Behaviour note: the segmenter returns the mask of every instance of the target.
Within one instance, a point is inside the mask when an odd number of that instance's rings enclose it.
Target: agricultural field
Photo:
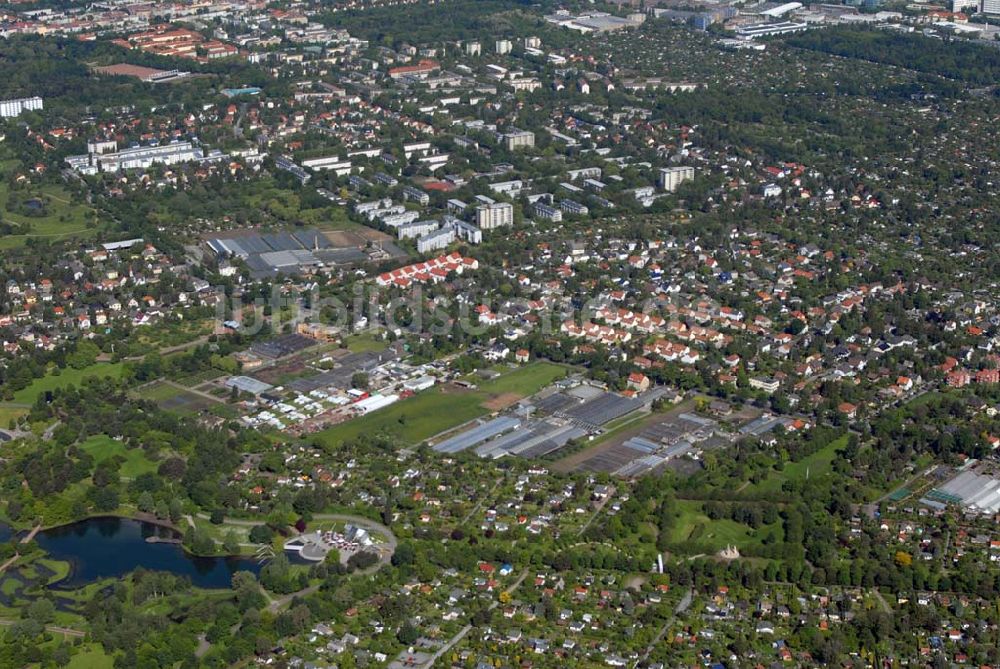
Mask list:
[[[201,392],[194,392],[181,387],[179,383],[171,383],[164,381],[156,381],[140,388],[135,392],[136,396],[156,403],[161,409],[184,415],[194,415],[204,411],[209,411],[225,417],[235,415],[235,411],[222,400],[213,400]],[[196,385],[186,381],[184,385]]]
[[[438,386],[368,415],[347,422],[317,433],[318,441],[327,446],[335,446],[355,439],[362,435],[385,434],[399,439],[402,445],[415,444],[496,410],[501,399],[505,404],[533,394],[566,374],[566,367],[548,363],[537,363],[506,373],[495,379],[484,382],[473,390],[452,385]]]

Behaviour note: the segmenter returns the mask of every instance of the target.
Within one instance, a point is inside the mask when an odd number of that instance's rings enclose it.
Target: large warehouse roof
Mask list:
[[[508,431],[517,428],[521,422],[516,418],[504,416],[494,419],[439,443],[434,446],[433,450],[442,453],[455,453],[477,445],[489,439]]]
[[[223,384],[228,388],[236,388],[241,392],[245,392],[258,395],[271,389],[273,386],[248,376],[232,376]]]

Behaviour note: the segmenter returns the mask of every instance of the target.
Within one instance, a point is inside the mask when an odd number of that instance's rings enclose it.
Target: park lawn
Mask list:
[[[818,480],[831,474],[833,461],[836,456],[836,452],[847,445],[848,438],[845,434],[811,455],[797,462],[787,462],[782,471],[772,471],[768,478],[748,488],[748,491],[757,492],[780,492],[784,481],[790,481],[816,480]]]
[[[81,449],[89,454],[94,458],[95,466],[111,457],[118,455],[122,456],[124,460],[119,473],[123,478],[132,479],[143,473],[152,472],[157,468],[157,464],[149,460],[142,449],[138,448],[129,449],[125,448],[124,444],[105,435],[94,435],[81,444]]]
[[[0,404],[0,428],[6,428],[10,425],[12,420],[16,420],[27,413],[27,409],[22,407],[18,407]]]
[[[29,237],[41,237],[56,240],[74,236],[83,237],[91,236],[97,231],[97,227],[88,227],[88,222],[96,221],[95,212],[91,207],[81,204],[73,204],[70,200],[70,195],[63,189],[55,185],[44,185],[31,188],[31,195],[46,200],[47,214],[39,217],[27,216],[6,211],[9,192],[9,186],[6,179],[1,179],[0,184],[0,210],[4,211],[4,219],[17,224],[26,224],[30,226],[30,233],[23,235],[11,235],[0,237],[0,249],[9,249],[22,246]],[[5,161],[4,166],[8,165],[10,161]]]
[[[383,434],[399,439],[402,446],[415,444],[491,412],[483,403],[501,395],[513,394],[525,398],[565,375],[567,368],[550,363],[536,363],[506,373],[495,379],[485,382],[475,390],[458,389],[452,386],[436,386],[385,408],[317,433],[320,444],[332,447],[354,440],[363,435]]]
[[[694,500],[677,500],[679,515],[670,533],[670,543],[694,542],[705,545],[715,550],[720,550],[728,546],[743,547],[760,544],[763,537],[773,532],[779,542],[784,534],[780,521],[769,526],[765,525],[755,530],[749,526],[730,519],[710,519],[703,511],[702,502]]]
[[[66,578],[69,574],[70,570],[70,566],[69,562],[57,560],[53,560],[48,558],[40,558],[38,562],[56,573],[48,580],[48,586]]]
[[[123,363],[102,363],[98,362],[82,369],[77,369],[69,367],[61,370],[59,376],[50,373],[40,379],[36,379],[27,387],[14,393],[14,403],[33,405],[38,396],[48,391],[67,387],[71,385],[80,386],[83,380],[88,377],[99,377],[110,376],[114,378],[121,378],[124,367]]]
[[[13,597],[20,585],[19,581],[13,578],[6,578],[0,581],[0,592],[8,597]]]
[[[81,648],[80,652],[72,656],[67,666],[67,669],[112,669],[114,665],[114,660],[113,656],[107,655],[99,644],[89,644]]]

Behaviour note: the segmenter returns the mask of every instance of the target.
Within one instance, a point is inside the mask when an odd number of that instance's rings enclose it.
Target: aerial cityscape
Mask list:
[[[0,17],[0,669],[168,669],[276,667],[280,669],[847,668],[851,669],[1000,667],[1000,0],[845,0],[841,3],[701,0],[6,0]]]

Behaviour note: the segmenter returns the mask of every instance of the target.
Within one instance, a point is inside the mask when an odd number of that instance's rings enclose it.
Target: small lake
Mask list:
[[[260,572],[256,559],[232,557],[196,557],[185,552],[180,545],[168,543],[150,543],[145,540],[152,536],[168,539],[178,538],[177,534],[168,528],[137,520],[113,517],[89,518],[69,525],[42,531],[37,535],[36,542],[52,559],[69,562],[71,566],[70,575],[53,587],[71,589],[105,578],[119,578],[139,568],[168,572],[189,577],[193,585],[202,588],[230,588],[232,575],[237,571]],[[5,532],[10,535],[9,529],[0,525],[0,540]]]

